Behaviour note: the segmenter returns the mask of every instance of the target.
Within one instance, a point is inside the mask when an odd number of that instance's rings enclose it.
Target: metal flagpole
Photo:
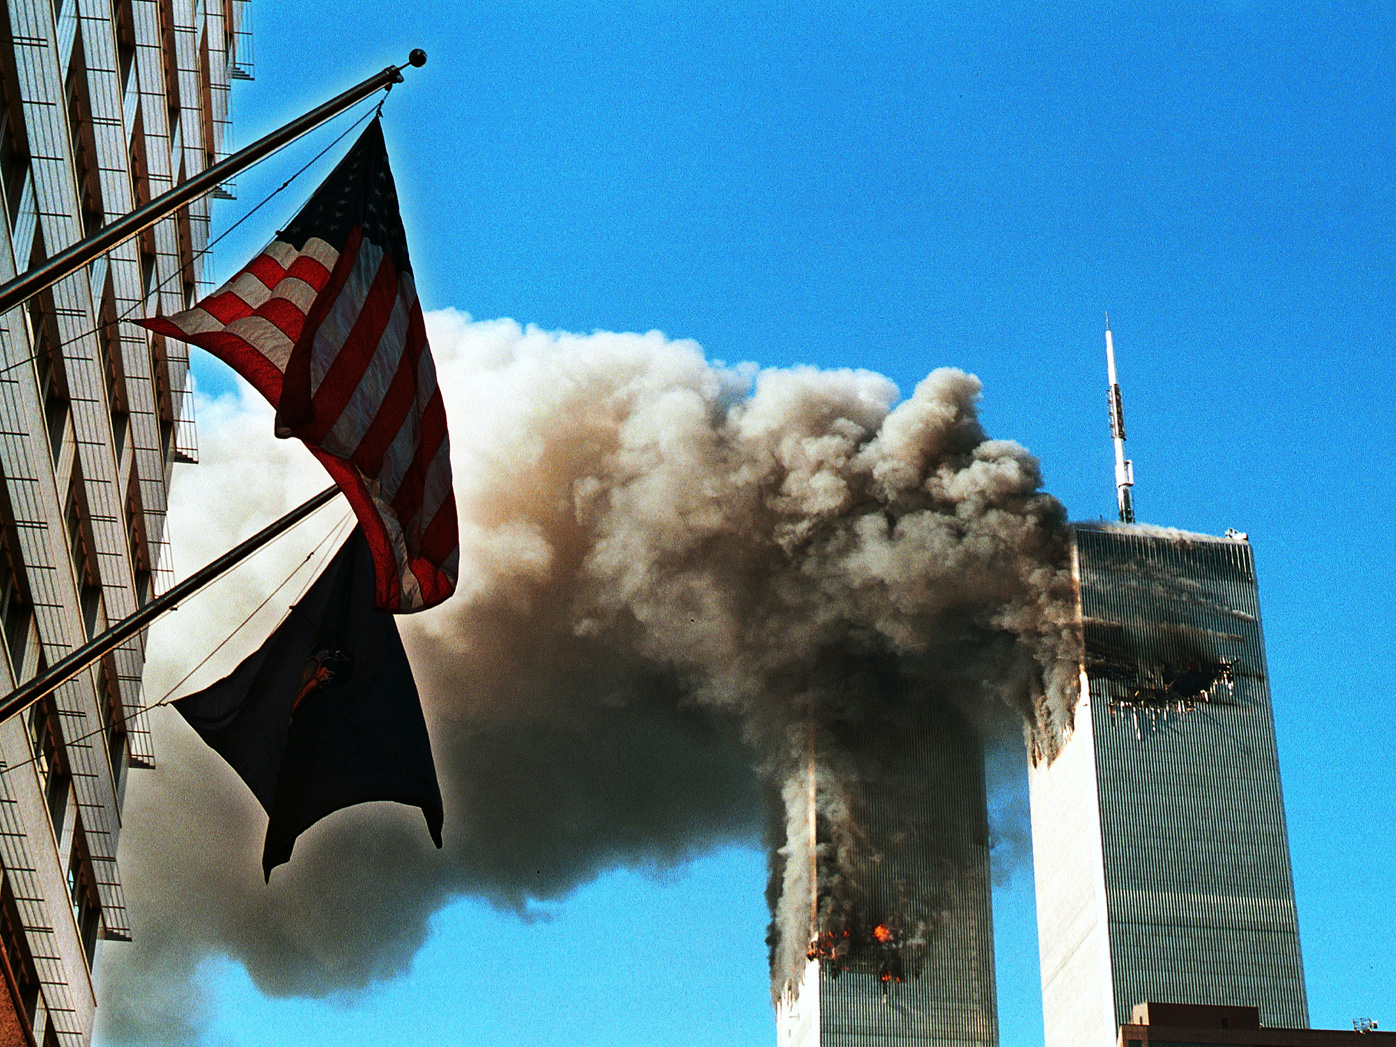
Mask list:
[[[263,546],[312,514],[340,493],[339,486],[331,486],[206,566],[101,635],[65,656],[50,669],[17,689],[0,701],[0,722],[7,720],[55,690],[101,657],[144,629],[160,616],[194,594]]]
[[[414,48],[406,65],[389,67],[189,179],[153,200],[0,287],[0,316],[7,312],[188,203],[378,90],[403,81],[402,71],[406,66],[421,67],[426,63],[426,53]]]

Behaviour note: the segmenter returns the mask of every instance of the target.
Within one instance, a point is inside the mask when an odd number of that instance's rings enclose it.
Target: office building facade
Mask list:
[[[810,903],[810,956],[797,983],[784,985],[776,1002],[778,1047],[992,1047],[998,1043],[990,898],[991,887],[982,742],[953,711],[927,711],[931,722],[881,734],[867,772],[850,778],[854,793],[841,799],[856,827],[857,847],[842,846],[844,862],[854,868],[816,870]],[[809,826],[813,847],[789,848],[790,853],[813,854],[815,863],[827,863],[834,848],[822,814]],[[833,880],[845,894],[837,899],[818,896]]]
[[[1046,1047],[1111,1047],[1136,1005],[1152,999],[1178,1004],[1255,1006],[1264,1025],[1304,1029],[1307,1016],[1290,861],[1252,550],[1243,534],[1214,538],[1133,524],[1077,525],[1072,555],[1084,641],[1075,729],[1057,759],[1029,768]]]
[[[0,319],[0,619],[4,635],[0,686],[8,691],[135,610],[169,582],[165,501],[173,462],[195,459],[185,349],[120,320],[186,308],[208,284],[209,201],[201,199]],[[250,76],[245,0],[9,0],[0,52],[0,173],[4,194],[0,281],[24,271],[217,161],[227,150],[229,81]],[[33,1044],[75,1047],[90,1040],[95,1004],[93,973],[101,941],[130,937],[115,858],[126,769],[154,760],[141,708],[144,640],[140,637],[0,728],[0,957],[0,1010]]]

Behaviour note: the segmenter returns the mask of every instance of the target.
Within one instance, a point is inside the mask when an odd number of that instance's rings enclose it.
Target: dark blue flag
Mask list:
[[[375,581],[373,558],[358,529],[266,643],[221,681],[173,704],[206,742],[236,770],[270,816],[262,859],[265,876],[290,858],[297,836],[323,817],[342,808],[369,801],[390,800],[421,808],[436,847],[441,847],[442,803],[418,692],[392,615],[374,611]]]

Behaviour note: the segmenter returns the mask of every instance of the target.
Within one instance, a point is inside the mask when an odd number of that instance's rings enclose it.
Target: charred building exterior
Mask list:
[[[1085,646],[1075,730],[1056,760],[1029,769],[1046,1047],[1110,1047],[1137,1004],[1151,1000],[1200,1005],[1252,1005],[1266,1026],[1308,1026],[1293,887],[1252,549],[1243,534],[1218,538],[1129,524],[1077,525],[1072,556]]]
[[[880,742],[876,772],[858,777],[855,793],[835,804],[858,829],[839,841],[822,813],[810,819],[808,831],[814,846],[788,850],[807,854],[815,865],[809,908],[809,953],[800,976],[780,988],[777,1005],[778,1047],[991,1047],[998,1043],[990,898],[991,889],[982,742],[955,712],[927,712],[936,722]]]
[[[0,627],[0,688],[7,692],[135,610],[169,582],[165,500],[173,462],[195,460],[186,350],[119,319],[186,308],[204,284],[210,204],[201,198],[0,319]],[[0,281],[7,281],[209,166],[226,152],[230,79],[249,77],[244,0],[8,0],[0,41]],[[115,858],[127,767],[150,765],[153,757],[141,707],[144,637],[138,637],[0,728],[0,1016],[6,1042],[77,1047],[90,1041],[95,1007],[93,976],[101,940],[125,940],[130,932]]]

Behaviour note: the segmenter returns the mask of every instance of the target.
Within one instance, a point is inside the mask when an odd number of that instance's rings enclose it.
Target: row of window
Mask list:
[[[30,740],[38,776],[56,841],[69,841],[66,873],[68,896],[74,923],[89,970],[93,963],[101,925],[101,905],[80,816],[73,798],[72,775],[62,743],[57,712],[50,698],[37,703],[29,710]],[[20,1002],[32,1031],[43,1034],[45,1047],[51,1042],[56,1043],[56,1032],[47,1020],[39,987],[40,982],[8,876],[4,876],[0,889],[0,945],[18,990]],[[114,742],[125,735],[110,718],[107,731]],[[120,704],[103,703],[105,717],[115,716]],[[106,670],[103,666],[101,689],[110,692]],[[70,813],[72,818],[71,833],[64,835]],[[119,762],[119,752],[114,745],[112,755]]]
[[[40,980],[27,940],[9,876],[4,874],[0,879],[0,955],[6,969],[4,973],[11,982],[22,1012],[32,1033],[42,1028],[42,1047],[57,1047],[58,1040],[55,1028],[48,1021],[40,989]]]
[[[91,871],[91,862],[81,824],[72,800],[72,776],[59,734],[57,713],[51,699],[44,699],[32,706],[30,712],[30,738],[37,770],[47,803],[55,838],[62,840],[69,808],[74,808],[74,823],[68,865],[68,885],[71,905],[88,963],[92,963],[100,920],[100,904]],[[107,722],[109,736],[115,745],[120,743],[125,734],[115,723]],[[119,706],[105,704],[109,716]]]
[[[33,343],[52,460],[56,475],[63,466],[64,443],[68,436],[71,406],[68,382],[47,294],[32,298],[24,310]],[[114,297],[109,279],[99,307],[100,328],[96,342],[111,424],[113,446],[118,463],[123,459],[130,430],[130,409],[119,341],[116,332]],[[135,463],[129,462],[126,529],[129,536],[138,602],[148,599],[152,561],[144,522]],[[66,517],[79,585],[100,585],[91,551],[91,537],[82,503],[80,468],[72,465]],[[156,383],[162,459],[169,462],[178,449],[174,446],[175,410],[168,377]],[[162,338],[154,344],[158,375],[167,375],[168,367]]]
[[[29,736],[35,768],[55,840],[68,843],[67,886],[74,923],[90,970],[101,927],[101,905],[79,811],[74,801],[73,781],[55,704],[51,696],[36,703],[28,710]],[[57,1034],[40,993],[40,982],[9,880],[0,866],[0,977],[8,972],[27,1022],[43,1047],[58,1047]],[[8,536],[0,535],[0,615],[7,652],[18,669],[32,657],[35,675],[47,668],[34,633],[33,617],[25,607],[8,553]],[[114,663],[110,655],[98,664],[96,676],[99,713],[115,791],[120,795],[127,764],[127,729]]]
[[[104,225],[108,209],[103,201],[83,33],[74,34],[65,88],[69,132],[84,229],[88,235]],[[204,166],[217,161],[212,118],[212,94],[207,27],[203,26],[197,50],[199,98],[181,98],[172,0],[161,0],[158,6],[167,124],[172,147],[180,155],[194,143],[186,142],[181,120],[182,109],[196,109],[206,113],[198,146],[204,155]],[[129,114],[134,110],[130,140],[132,195],[140,204],[149,198],[141,100],[137,88],[136,41],[131,0],[115,0],[112,7],[117,59],[116,72],[124,110]],[[12,225],[16,221],[29,161],[11,42],[0,50],[0,96],[4,117],[0,131],[0,161],[5,161],[5,191]],[[233,0],[223,0],[225,25],[232,25]],[[74,0],[59,0],[56,13],[61,20],[64,5]],[[173,173],[178,181],[180,174],[178,163]]]
[[[14,681],[22,681],[38,675],[46,666],[38,638],[31,597],[26,588],[24,570],[12,524],[14,518],[6,495],[3,473],[0,473],[0,630],[3,634],[4,655],[9,658]],[[88,637],[96,636],[106,629],[106,611],[96,566],[90,522],[86,514],[80,472],[75,471],[65,507],[64,522],[70,541],[70,549],[80,587],[80,608]],[[118,789],[125,762],[127,733],[115,666],[110,655],[99,666],[97,676],[97,700],[102,722],[107,732],[113,782]],[[139,559],[146,549],[142,532],[144,516],[140,510],[139,484],[132,470],[128,503],[132,529],[132,551],[138,602],[147,602],[151,595],[151,577],[148,561]]]

